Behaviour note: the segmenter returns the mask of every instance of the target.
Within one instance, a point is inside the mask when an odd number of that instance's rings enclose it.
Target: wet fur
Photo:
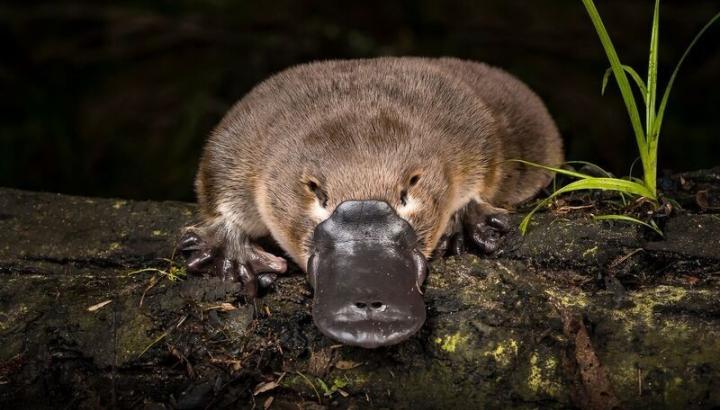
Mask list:
[[[429,256],[453,215],[473,200],[489,207],[509,208],[533,196],[550,181],[549,173],[504,160],[521,159],[556,166],[563,160],[561,139],[542,101],[520,81],[501,70],[479,63],[454,59],[380,58],[376,59],[320,62],[291,67],[258,85],[231,109],[209,138],[203,154],[195,186],[203,222],[196,227],[210,241],[225,247],[226,254],[243,262],[254,238],[271,234],[284,250],[304,269],[313,230],[340,202],[351,199],[383,199],[414,226],[424,254]]]

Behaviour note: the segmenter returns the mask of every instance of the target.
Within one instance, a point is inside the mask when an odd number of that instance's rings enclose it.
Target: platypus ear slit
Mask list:
[[[403,207],[407,205],[407,190],[402,190],[400,194],[400,201]]]

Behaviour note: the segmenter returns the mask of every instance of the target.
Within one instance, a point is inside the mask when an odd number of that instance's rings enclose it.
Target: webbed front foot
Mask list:
[[[458,255],[469,251],[481,254],[491,254],[499,248],[502,238],[511,228],[508,211],[501,208],[494,207],[489,204],[472,201],[452,217],[445,233],[441,238],[434,253],[435,256]]]
[[[207,273],[219,277],[223,280],[238,281],[242,283],[245,295],[252,298],[257,297],[259,289],[268,288],[275,282],[278,274],[284,273],[287,269],[287,261],[283,258],[265,251],[258,245],[246,240],[239,244],[229,244],[211,239],[214,237],[201,229],[190,227],[183,233],[178,244],[177,248],[185,257],[188,271],[192,273]]]

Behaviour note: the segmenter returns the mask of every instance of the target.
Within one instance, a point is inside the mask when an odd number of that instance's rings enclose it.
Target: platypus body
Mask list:
[[[421,288],[427,272],[426,260],[447,250],[461,252],[466,248],[492,253],[501,234],[508,229],[506,212],[515,205],[532,197],[552,180],[549,172],[507,160],[520,159],[556,167],[563,161],[562,144],[556,127],[541,100],[525,85],[505,71],[480,63],[447,58],[380,58],[376,59],[316,62],[287,69],[258,85],[232,108],[208,139],[195,181],[202,222],[187,229],[180,245],[192,270],[208,270],[226,278],[240,280],[251,297],[286,269],[286,260],[261,249],[254,240],[270,235],[295,262],[306,271],[314,292],[313,316],[316,326],[326,335],[345,344],[373,347],[397,343],[408,338],[421,327],[426,317]]]

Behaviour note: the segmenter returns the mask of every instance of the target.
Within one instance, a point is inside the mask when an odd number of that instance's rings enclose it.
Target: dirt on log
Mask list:
[[[298,269],[279,279],[276,288],[253,302],[238,296],[239,285],[211,278],[185,276],[173,251],[181,227],[194,220],[194,205],[174,202],[141,202],[88,198],[0,189],[0,408],[288,408],[710,408],[720,406],[720,219],[716,205],[720,174],[718,169],[675,176],[676,200],[689,205],[665,222],[663,239],[636,225],[593,221],[587,214],[538,214],[525,237],[511,232],[498,253],[491,257],[463,256],[434,260],[425,291],[429,318],[420,333],[401,345],[371,350],[338,345],[320,334],[311,322],[311,289]]]

